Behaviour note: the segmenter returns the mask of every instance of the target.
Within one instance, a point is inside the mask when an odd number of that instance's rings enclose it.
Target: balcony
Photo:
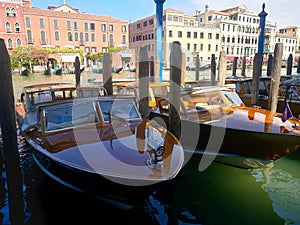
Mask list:
[[[85,46],[85,41],[79,41],[79,46]]]

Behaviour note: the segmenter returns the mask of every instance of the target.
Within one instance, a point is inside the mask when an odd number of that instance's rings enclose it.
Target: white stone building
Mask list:
[[[209,24],[221,27],[220,28],[221,40],[221,50],[225,51],[227,55],[229,62],[236,56],[241,59],[245,55],[250,63],[253,59],[258,47],[259,29],[260,18],[257,14],[247,11],[247,7],[243,5],[227,9],[216,11],[218,10],[210,10],[207,4],[204,12],[196,11],[197,18],[200,24]],[[265,32],[265,36],[264,51],[266,57],[268,53],[272,53],[274,51],[276,30],[276,25],[266,20]]]

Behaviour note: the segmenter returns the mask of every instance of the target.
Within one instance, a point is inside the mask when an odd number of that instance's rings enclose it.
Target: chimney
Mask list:
[[[205,12],[208,12],[209,6],[207,5],[205,5]]]

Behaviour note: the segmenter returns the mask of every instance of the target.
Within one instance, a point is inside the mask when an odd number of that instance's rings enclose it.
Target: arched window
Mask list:
[[[46,44],[46,36],[45,31],[41,31],[40,36],[41,34],[41,44],[44,45]]]
[[[74,40],[77,41],[79,40],[78,33],[76,31],[74,34]]]
[[[16,10],[17,9],[13,8],[10,10],[10,16],[12,17],[16,17]]]
[[[73,41],[73,37],[71,32],[68,32],[68,41]]]
[[[55,31],[55,41],[59,41],[59,32],[57,31]]]
[[[27,30],[27,40],[28,44],[32,44],[33,43],[32,34],[31,30]]]
[[[123,35],[122,38],[122,43],[125,44],[126,44],[126,35]]]
[[[11,24],[8,22],[6,22],[6,32],[11,33]]]
[[[6,9],[6,16],[8,16],[9,18],[10,14],[10,8],[8,6]]]
[[[20,32],[20,27],[19,23],[15,23],[15,32],[18,33]]]
[[[19,46],[17,47],[22,46],[22,43],[20,39],[17,39],[17,46]]]
[[[81,32],[79,36],[80,44],[83,45],[84,44],[83,33]]]
[[[89,41],[89,37],[88,33],[85,33],[85,41],[88,42]]]
[[[110,46],[113,46],[114,45],[113,41],[114,43],[114,39],[113,34],[110,34],[109,37],[110,42]]]
[[[8,48],[11,49],[13,48],[13,42],[11,38],[10,38],[7,40],[8,44]]]

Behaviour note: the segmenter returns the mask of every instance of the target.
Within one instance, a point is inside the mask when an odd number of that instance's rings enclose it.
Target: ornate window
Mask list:
[[[7,40],[8,44],[8,48],[11,49],[13,48],[13,42],[11,38],[10,38]]]
[[[18,47],[23,45],[22,44],[22,43],[20,39],[17,39],[17,43],[16,41]]]
[[[12,32],[11,29],[11,24],[8,22],[6,22],[6,31],[7,33],[11,33]]]
[[[15,32],[18,33],[20,32],[20,27],[19,23],[15,23]]]

